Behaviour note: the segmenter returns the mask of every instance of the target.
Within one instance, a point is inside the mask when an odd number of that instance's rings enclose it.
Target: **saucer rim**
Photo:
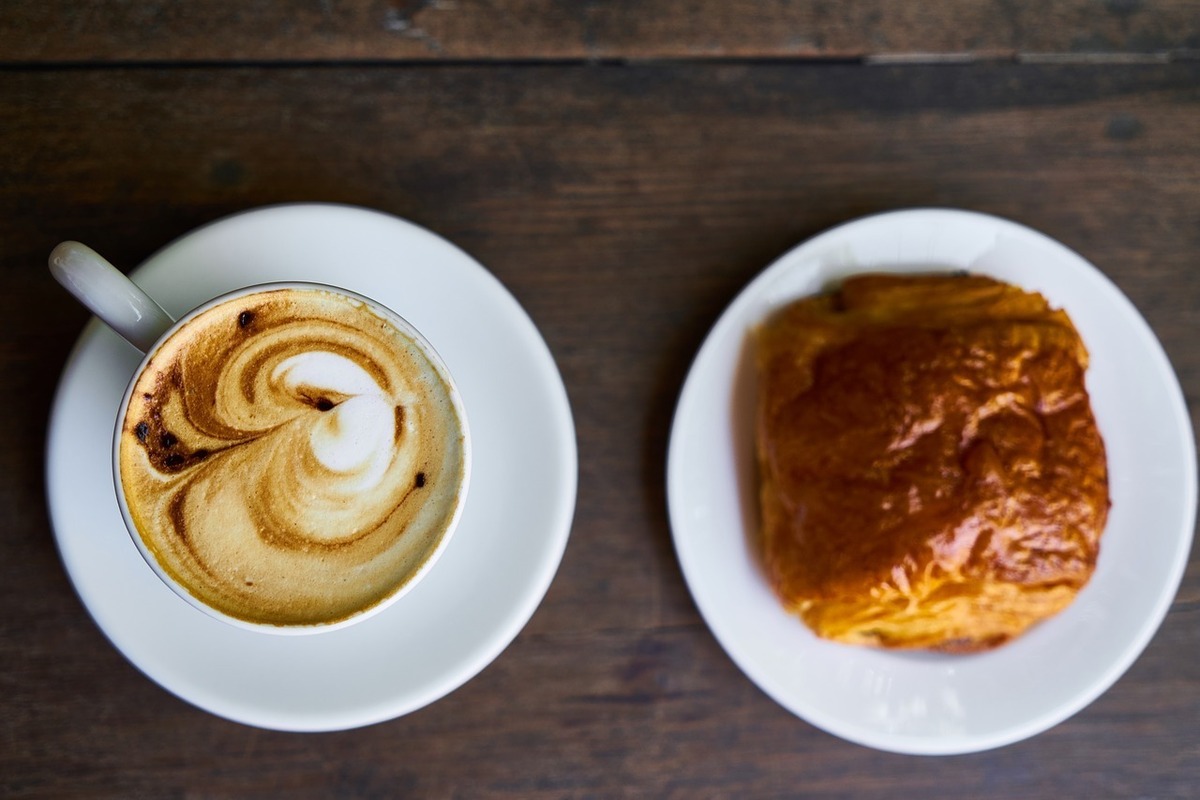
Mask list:
[[[402,717],[446,696],[485,670],[519,635],[543,601],[557,573],[569,541],[578,494],[578,452],[573,415],[561,373],[545,339],[519,301],[490,271],[457,245],[412,222],[378,210],[339,203],[285,203],[247,209],[203,224],[161,247],[129,274],[137,279],[175,269],[168,262],[177,248],[190,247],[228,226],[278,224],[280,218],[316,214],[335,224],[333,217],[343,214],[362,220],[372,218],[395,231],[397,238],[417,237],[457,261],[507,321],[514,346],[524,350],[540,374],[542,401],[554,412],[546,422],[548,453],[563,467],[538,546],[530,552],[527,563],[530,579],[506,611],[504,627],[482,636],[458,659],[419,691],[393,691],[370,706],[359,705],[352,709],[283,713],[246,708],[181,674],[162,675],[161,664],[149,665],[129,651],[142,651],[146,645],[123,639],[130,635],[105,620],[101,602],[87,594],[77,575],[89,567],[80,563],[62,527],[64,514],[56,509],[68,501],[56,444],[71,393],[87,389],[78,385],[85,351],[99,338],[113,334],[93,316],[85,325],[67,357],[51,405],[45,443],[46,498],[55,545],[74,591],[103,634],[130,663],[162,688],[190,704],[219,717],[255,727],[285,731],[334,731],[360,727]],[[243,630],[203,617],[221,628],[231,648],[242,634],[278,640],[334,641],[339,629],[296,638]],[[360,286],[331,283],[327,278],[322,282],[366,297],[408,321],[409,315]],[[130,551],[140,560],[126,529],[120,535],[130,541]],[[242,285],[228,284],[221,293],[237,291]],[[275,282],[263,279],[246,285]],[[383,617],[391,609],[383,609],[376,617]],[[105,482],[102,476],[85,478]]]

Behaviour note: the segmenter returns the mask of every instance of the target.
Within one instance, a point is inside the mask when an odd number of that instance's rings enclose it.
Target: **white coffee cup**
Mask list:
[[[63,242],[50,254],[50,269],[55,278],[98,317],[146,355],[131,378],[120,405],[113,440],[113,468],[116,498],[131,538],[147,564],[176,595],[209,616],[239,628],[277,634],[309,634],[340,629],[380,613],[411,590],[431,569],[444,551],[461,517],[470,478],[471,450],[466,415],[459,392],[448,369],[431,344],[406,320],[373,300],[341,288],[305,282],[274,283],[249,286],[209,300],[175,321],[136,285],[94,251],[76,242]],[[312,290],[342,298],[361,305],[377,318],[386,321],[426,359],[443,383],[461,434],[455,465],[462,464],[452,507],[439,517],[433,544],[421,553],[419,562],[412,569],[399,571],[379,599],[351,613],[329,621],[290,623],[255,621],[215,607],[219,604],[201,597],[159,559],[138,527],[128,502],[120,465],[121,437],[133,392],[156,352],[197,317],[232,301],[254,298],[281,290]],[[423,485],[424,473],[418,474],[418,487]]]

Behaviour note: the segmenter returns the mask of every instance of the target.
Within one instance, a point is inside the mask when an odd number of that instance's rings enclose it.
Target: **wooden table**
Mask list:
[[[173,3],[164,0],[13,0],[0,8],[0,378],[5,404],[0,431],[0,795],[15,797],[1028,797],[1196,797],[1200,791],[1200,560],[1194,555],[1166,622],[1142,657],[1110,691],[1073,718],[1032,740],[976,755],[929,759],[880,753],[841,741],[796,718],[758,691],[715,642],[691,601],[672,548],[663,487],[668,422],[690,360],[723,307],[773,258],[810,235],[862,214],[909,206],[960,206],[1012,218],[1042,230],[1089,257],[1134,301],[1161,340],[1180,377],[1195,426],[1200,389],[1200,3],[1189,0],[976,0],[934,3],[696,0],[393,0]],[[571,539],[555,581],[527,627],[492,665],[445,699],[404,718],[349,732],[303,735],[253,729],[209,715],[172,696],[139,673],[101,634],[74,593],[57,555],[43,499],[43,438],[58,373],[87,316],[46,274],[45,257],[56,241],[77,237],[129,267],[184,232],[231,212],[271,203],[311,200],[361,204],[412,219],[466,248],[510,288],[540,328],[562,371],[577,424],[581,485]]]

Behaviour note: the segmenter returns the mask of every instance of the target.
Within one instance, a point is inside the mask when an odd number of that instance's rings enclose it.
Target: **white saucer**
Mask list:
[[[1167,612],[1186,565],[1196,513],[1196,457],[1188,414],[1179,385],[1160,344],[1129,301],[1092,265],[1059,243],[1015,223],[976,213],[932,209],[895,212],[851,222],[808,241],[779,259],[737,297],[710,333],[689,374],[674,419],[668,463],[668,499],[675,544],[692,595],[718,641],[749,678],[784,707],[826,731],[869,747],[912,754],[957,754],[1000,746],[1037,734],[1077,712],[1113,684],[1142,652]],[[1112,507],[1094,579],[1066,611],[999,650],[969,657],[890,653],[821,641],[780,608],[749,547],[757,519],[753,426],[755,375],[748,342],[751,329],[774,309],[854,272],[960,270],[985,273],[1039,292],[1071,315],[1092,355],[1087,382],[1109,460]]]
[[[47,450],[47,480],[50,511],[62,559],[81,598],[107,637],[142,671],[177,696],[222,717],[265,728],[301,731],[346,729],[395,718],[443,697],[480,672],[511,642],[531,616],[549,586],[566,547],[576,495],[577,455],[568,398],[551,354],[530,319],[498,281],[467,254],[422,228],[380,213],[345,206],[297,205],[262,209],[227,218],[189,234],[153,256],[131,276],[173,316],[235,287],[268,281],[304,280],[334,284],[373,298],[411,321],[441,354],[459,386],[471,428],[474,456],[472,483],[460,525],[436,567],[414,590],[384,612],[348,628],[310,636],[286,637],[241,630],[211,619],[181,600],[148,569],[124,527],[114,494],[111,464],[112,437],[118,403],[141,355],[96,320],[90,321],[67,364],[52,411]]]

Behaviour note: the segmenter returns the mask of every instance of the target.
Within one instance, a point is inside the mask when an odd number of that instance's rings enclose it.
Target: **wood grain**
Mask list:
[[[1195,334],[1200,291],[1200,63],[1147,66],[891,66],[695,64],[20,70],[0,73],[0,383],[6,391],[0,443],[0,794],[13,797],[865,797],[1193,797],[1200,775],[1200,560],[1194,553],[1180,595],[1150,648],[1116,686],[1080,714],[1036,739],[987,753],[941,760],[885,755],[845,743],[790,715],[755,688],[722,652],[693,607],[671,548],[663,482],[667,429],[684,375],[708,328],[741,287],[785,249],[832,225],[863,214],[909,206],[960,206],[1011,217],[1056,237],[1097,263],[1142,310],[1178,370],[1195,426],[1200,420],[1200,353]],[[58,240],[78,237],[127,267],[198,224],[257,205],[304,199],[357,203],[408,217],[464,246],[504,281],[539,325],[563,372],[577,424],[581,469],[577,516],[564,563],[532,622],[494,664],[452,695],[408,717],[356,731],[304,736],[256,730],[217,719],[170,696],[125,662],[91,622],[58,562],[42,498],[42,441],[57,374],[86,316],[47,276],[44,257]]]
[[[239,0],[174,2],[170,0],[9,0],[0,11],[0,59],[7,62],[206,61],[626,59],[701,58],[853,58],[916,59],[941,57],[1110,59],[1190,57],[1200,55],[1200,0],[967,0],[901,3],[890,0],[767,0],[737,3],[726,0],[611,0],[587,2],[572,0],[321,0],[246,3]]]

